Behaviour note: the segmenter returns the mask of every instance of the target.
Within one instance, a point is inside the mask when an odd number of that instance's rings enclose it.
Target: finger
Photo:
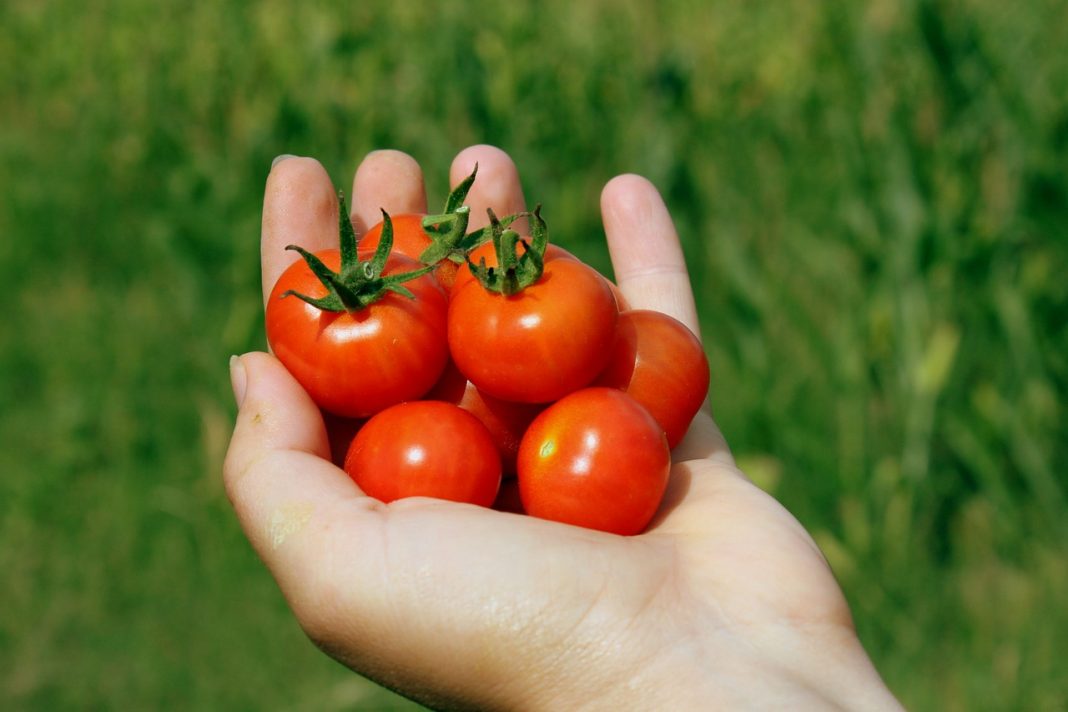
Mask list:
[[[618,286],[633,308],[661,311],[681,321],[696,334],[700,335],[696,309],[686,265],[676,231],[667,209],[656,188],[646,179],[636,175],[622,175],[610,180],[601,193],[601,209],[611,258]]]
[[[459,153],[453,161],[450,170],[450,185],[456,186],[471,174],[477,163],[478,173],[465,203],[472,209],[469,229],[474,230],[489,224],[487,209],[491,209],[500,217],[525,211],[526,207],[518,171],[512,159],[501,149],[488,145],[477,145],[465,149]],[[512,226],[522,234],[526,234],[528,228],[525,219],[517,222]]]
[[[265,191],[261,237],[261,267],[263,295],[265,303],[275,282],[284,270],[299,257],[295,252],[284,250],[288,244],[297,244],[311,251],[337,246],[337,199],[329,176],[319,162],[311,158],[285,157],[275,163],[268,177]]]
[[[377,150],[368,154],[357,168],[353,181],[351,214],[356,231],[361,235],[382,220],[381,211],[385,210],[392,215],[416,213],[426,214],[427,204],[422,170],[414,158],[402,152],[394,150]]]
[[[325,488],[331,496],[358,494],[358,489],[342,472],[330,464],[330,448],[324,423],[319,410],[306,393],[275,357],[261,353],[251,353],[231,360],[231,374],[239,407],[237,421],[224,466],[225,489],[257,550],[270,550],[265,546],[271,539],[271,513],[264,510],[265,505],[298,488],[306,495]],[[287,476],[285,471],[295,467],[296,463],[301,463],[300,477]]]

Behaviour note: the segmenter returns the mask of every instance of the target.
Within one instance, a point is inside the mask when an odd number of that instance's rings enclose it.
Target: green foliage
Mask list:
[[[1068,703],[1063,661],[1068,633],[1068,428],[1068,10],[1062,2],[949,0],[789,2],[501,2],[480,15],[467,3],[85,3],[15,0],[0,4],[0,270],[4,318],[0,333],[0,519],[0,697],[8,708],[381,709],[406,703],[341,669],[307,643],[238,530],[220,486],[220,467],[233,414],[224,367],[229,354],[263,346],[258,279],[259,201],[271,157],[282,152],[317,156],[344,189],[360,157],[375,147],[398,147],[421,159],[435,206],[452,156],[471,143],[494,143],[517,158],[530,202],[541,202],[554,239],[603,270],[609,269],[596,203],[602,184],[621,171],[643,173],[661,187],[677,220],[697,289],[718,417],[745,468],[813,529],[847,592],[863,640],[894,691],[915,709],[1063,709]]]

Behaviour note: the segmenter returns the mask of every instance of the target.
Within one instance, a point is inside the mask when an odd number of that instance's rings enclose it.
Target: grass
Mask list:
[[[279,152],[317,156],[342,186],[363,154],[376,147],[400,147],[421,159],[436,204],[452,154],[473,142],[495,143],[517,158],[529,200],[543,202],[554,236],[593,265],[609,270],[596,208],[600,186],[621,171],[641,172],[661,187],[678,222],[697,289],[718,417],[743,465],[815,532],[850,599],[862,639],[894,691],[912,709],[1063,709],[1068,703],[1063,665],[1068,631],[1068,428],[1068,54],[1068,8],[1049,1],[931,0],[806,3],[503,2],[481,17],[462,4],[353,3],[341,11],[326,3],[44,3],[17,0],[0,5],[0,184],[0,267],[4,320],[0,333],[0,559],[5,592],[0,614],[0,697],[9,709],[124,708],[269,709],[403,709],[411,705],[336,666],[307,642],[235,525],[218,474],[233,414],[225,366],[228,355],[263,345],[257,268],[259,204],[269,161]]]

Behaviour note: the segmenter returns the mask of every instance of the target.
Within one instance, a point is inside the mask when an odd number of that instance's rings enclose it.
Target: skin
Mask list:
[[[384,504],[367,497],[330,459],[329,441],[318,409],[278,362],[265,353],[250,353],[230,361],[239,414],[224,469],[226,489],[250,542],[263,559],[310,639],[343,664],[429,706],[446,709],[708,709],[789,708],[899,709],[855,635],[848,606],[823,556],[795,517],[741,474],[709,412],[701,412],[675,452],[667,495],[647,534],[622,537],[473,506],[417,498]],[[654,186],[636,175],[611,179],[601,194],[602,215],[619,289],[634,307],[664,311],[700,333],[687,273],[672,221]],[[333,191],[323,167],[309,158],[289,158],[275,165],[268,179],[264,206],[263,273],[268,286],[292,257],[280,248],[299,234],[313,247],[334,237]],[[370,217],[380,206],[392,212],[421,212],[425,194],[418,165],[410,157],[391,151],[367,155],[356,172],[355,213]],[[477,217],[489,206],[502,215],[524,205],[515,166],[501,150],[478,145],[457,155],[449,175],[455,185],[478,163],[480,173],[468,202]]]

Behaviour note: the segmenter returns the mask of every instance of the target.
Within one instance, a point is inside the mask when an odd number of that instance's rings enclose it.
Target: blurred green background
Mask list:
[[[0,700],[4,709],[386,709],[410,705],[331,662],[305,639],[236,525],[221,488],[220,467],[233,416],[226,358],[263,345],[258,278],[259,209],[268,166],[280,152],[316,156],[345,188],[360,157],[375,147],[399,147],[422,160],[433,206],[443,200],[451,156],[467,145],[488,141],[509,151],[520,167],[528,200],[543,202],[554,238],[603,270],[609,270],[597,208],[600,186],[621,171],[645,174],[661,188],[676,218],[694,276],[720,422],[745,468],[813,530],[846,591],[863,641],[893,690],[913,710],[1062,709],[1068,706],[1068,484],[1068,51],[1068,4],[1051,0],[898,0],[755,3],[540,0],[490,3],[316,2],[56,2],[7,0],[0,7],[0,537]]]

